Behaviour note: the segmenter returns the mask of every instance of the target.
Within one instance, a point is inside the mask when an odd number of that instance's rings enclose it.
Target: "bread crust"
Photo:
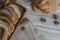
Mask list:
[[[5,35],[4,33],[5,37],[3,37],[3,40],[10,40],[10,39],[14,32],[19,22],[23,17],[25,13],[26,9],[22,6],[11,0],[7,0],[3,8],[1,9],[0,10],[1,11],[3,12],[0,12],[1,13],[3,14],[1,15],[0,16],[1,18],[0,19],[1,19],[4,21],[2,22],[6,21],[9,25],[9,27],[12,31],[9,35],[6,31]],[[17,6],[18,10],[19,8],[20,13],[19,13],[12,7],[8,5],[13,5]],[[4,14],[4,11],[1,10],[7,10],[9,13],[7,14]],[[5,17],[11,21],[9,22],[4,18],[1,17]],[[17,14],[22,14],[20,16]],[[10,16],[9,14],[10,13]],[[1,20],[0,20],[0,21],[1,21]]]
[[[49,13],[57,10],[57,3],[56,5],[57,1],[58,0],[33,0],[33,7],[34,11],[39,11],[45,13]]]
[[[33,4],[33,8],[35,11],[39,11],[47,13],[49,13],[49,4],[48,0],[34,0]],[[47,12],[47,10],[48,10],[48,11]]]

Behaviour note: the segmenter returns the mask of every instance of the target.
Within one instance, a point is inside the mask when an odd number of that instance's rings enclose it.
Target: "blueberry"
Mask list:
[[[60,23],[58,21],[54,21],[54,24],[57,25]]]
[[[55,15],[54,13],[53,17],[54,19],[58,19],[58,15]]]
[[[45,18],[41,18],[40,21],[42,22],[46,22],[46,19]]]
[[[24,31],[25,29],[24,25],[23,27],[22,25],[21,30]]]

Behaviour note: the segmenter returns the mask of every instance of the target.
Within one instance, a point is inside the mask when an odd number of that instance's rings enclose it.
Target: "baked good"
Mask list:
[[[26,10],[24,7],[11,0],[6,0],[6,1],[3,7],[1,7],[0,12],[0,26],[5,29],[4,32],[5,32],[3,38],[1,39],[5,40],[9,40],[12,35],[13,34],[15,30],[17,25],[24,15]],[[5,37],[4,38],[4,36],[5,36]]]
[[[33,0],[32,4],[33,2],[33,5],[32,6],[34,11],[42,12],[47,13],[49,13],[57,10],[57,0]]]

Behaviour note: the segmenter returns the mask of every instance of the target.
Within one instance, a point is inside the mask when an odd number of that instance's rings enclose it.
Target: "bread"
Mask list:
[[[6,14],[5,16],[2,12],[2,15],[0,12],[0,20],[3,20],[4,23],[4,21],[8,22],[8,23],[10,27],[8,28],[12,28],[11,27],[13,28],[13,23],[12,22],[10,18],[9,20],[9,16],[8,18]],[[12,29],[11,29],[12,31],[14,30]]]
[[[10,11],[13,23],[14,25],[16,23],[18,19],[18,15],[17,14],[12,7],[7,6],[6,8],[5,6],[6,9]]]
[[[32,6],[34,10],[34,11],[38,11],[46,13],[49,13],[57,10],[57,3],[56,5],[57,1],[58,0],[33,0],[33,6]]]
[[[5,38],[3,35],[3,39],[5,40],[9,40],[12,35],[14,32],[16,28],[18,22],[21,20],[25,13],[26,9],[22,6],[18,4],[11,0],[7,0],[4,5],[3,8],[0,9],[0,26],[5,29],[5,34],[4,32]]]
[[[11,21],[12,23],[12,17],[11,19],[12,15],[8,10],[4,9],[3,9],[1,10],[0,11],[0,17],[5,17]]]
[[[11,32],[10,25],[5,19],[0,18],[0,26],[6,30],[8,35],[10,35]]]

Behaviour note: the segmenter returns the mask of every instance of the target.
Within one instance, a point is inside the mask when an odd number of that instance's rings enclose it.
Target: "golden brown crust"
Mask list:
[[[8,6],[8,7],[5,8],[8,9],[11,13],[12,14],[11,19],[12,17],[12,23],[15,24],[18,19],[18,15],[16,13],[12,8]]]
[[[35,6],[34,10],[36,11],[39,10],[46,13],[49,13],[49,4],[48,0],[34,0],[33,5],[34,8]]]
[[[10,28],[10,29],[12,33],[13,29],[14,25],[6,20],[7,19],[0,18],[0,21],[2,21],[7,23],[9,28]]]
[[[12,22],[11,17],[11,15],[4,14],[3,12],[0,12],[0,17],[5,17],[11,21],[9,22]]]
[[[48,13],[53,12],[57,10],[57,0],[33,0],[33,9],[36,11],[40,11],[46,13]]]
[[[3,9],[5,9],[11,13],[11,15],[9,15],[9,16],[4,14],[3,16],[7,16],[6,17],[10,19],[8,20],[10,20],[14,23],[9,23],[10,25],[11,30],[12,28],[12,34],[11,32],[9,36],[7,32],[5,35],[4,40],[10,40],[11,36],[12,36],[15,30],[17,25],[18,25],[19,21],[21,20],[25,13],[26,9],[22,6],[18,4],[11,0],[7,0],[5,4]],[[17,13],[14,9],[15,8],[13,8],[8,5],[13,5],[17,6],[19,10],[21,13],[20,17],[21,16],[22,17],[18,18]],[[13,20],[13,18],[15,18],[16,16],[17,18]],[[7,21],[5,19],[2,20]],[[2,10],[1,8],[0,10]],[[2,13],[3,13],[3,12],[2,11]],[[15,22],[16,21],[18,22]],[[14,26],[14,27],[13,28],[13,26]]]

